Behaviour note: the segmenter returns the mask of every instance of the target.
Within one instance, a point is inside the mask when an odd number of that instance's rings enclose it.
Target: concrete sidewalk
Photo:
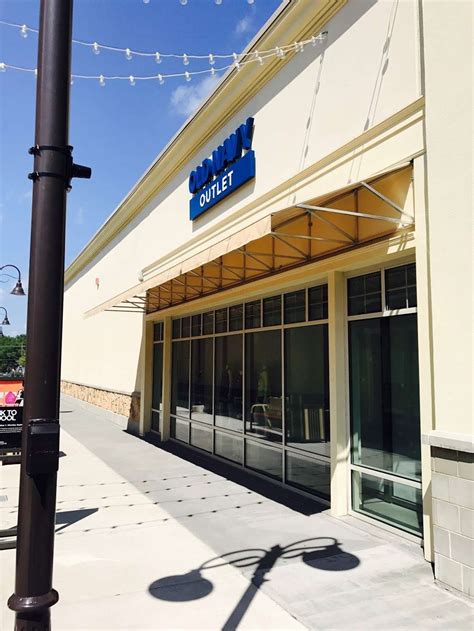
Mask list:
[[[62,398],[62,436],[58,494],[54,584],[61,601],[52,609],[53,629],[212,629],[372,629],[419,628],[473,629],[473,609],[469,603],[434,585],[430,566],[424,561],[419,546],[352,519],[335,520],[319,505],[283,492],[285,504],[275,501],[279,492],[269,483],[257,481],[234,469],[194,462],[125,433],[125,419],[69,397]],[[0,495],[8,498],[0,504],[3,529],[16,524],[18,465],[0,467]],[[13,629],[13,618],[5,603],[14,586],[14,551],[0,551],[1,581],[1,629]]]

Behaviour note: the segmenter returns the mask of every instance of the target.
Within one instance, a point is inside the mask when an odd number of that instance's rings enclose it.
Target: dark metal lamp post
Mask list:
[[[0,272],[6,268],[8,267],[12,267],[13,268],[17,271],[18,275],[17,283],[13,289],[10,293],[13,295],[20,296],[25,296],[25,293],[22,285],[21,274],[21,273],[18,267],[12,264],[5,264],[7,265],[0,266]]]
[[[16,631],[46,631],[51,628],[50,609],[58,600],[58,593],[52,586],[57,477],[59,458],[59,407],[64,271],[66,195],[73,177],[89,178],[92,170],[73,164],[72,149],[68,142],[70,74],[73,0],[41,0],[38,51],[35,144],[29,151],[34,157],[34,170],[29,176],[33,183],[32,221],[30,253],[24,412],[22,438],[15,591],[7,603],[16,614]]]
[[[2,327],[4,325],[10,325],[10,322],[8,318],[8,314],[6,308],[2,306],[0,306],[0,310],[1,308],[5,313],[5,315],[3,320],[1,323]]]

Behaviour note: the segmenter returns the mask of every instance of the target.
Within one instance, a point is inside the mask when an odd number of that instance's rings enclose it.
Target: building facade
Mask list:
[[[472,303],[472,152],[470,141],[472,98],[469,83],[471,4],[424,1],[287,0],[247,48],[252,54],[316,37],[308,45],[229,72],[202,106],[187,122],[66,271],[62,390],[129,416],[130,431],[178,441],[322,500],[336,517],[350,514],[423,542],[424,558],[433,563],[438,581],[471,596],[473,591]],[[448,33],[453,46],[439,46],[442,32]]]

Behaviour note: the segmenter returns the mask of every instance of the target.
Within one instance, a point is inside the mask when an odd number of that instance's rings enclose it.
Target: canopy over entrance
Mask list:
[[[344,188],[324,198],[318,198],[265,217],[233,235],[132,288],[127,292],[90,311],[87,315],[107,310],[153,313],[284,271],[390,236],[414,225],[414,217],[405,209],[413,206],[407,202],[412,176],[412,164],[406,164],[397,169]]]

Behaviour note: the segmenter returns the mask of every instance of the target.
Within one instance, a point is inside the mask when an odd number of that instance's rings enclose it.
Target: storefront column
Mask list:
[[[346,331],[345,298],[346,284],[344,274],[340,272],[330,272],[328,276],[329,347],[330,412],[331,458],[331,515],[340,516],[347,514],[349,505],[349,441],[346,366],[345,339]]]
[[[141,363],[140,390],[141,394],[140,399],[140,419],[139,430],[140,436],[143,436],[151,430],[151,414],[153,378],[153,322],[147,322],[144,317],[143,322],[142,337],[140,353]]]
[[[161,440],[164,441],[168,440],[170,436],[170,421],[171,399],[171,377],[172,333],[172,318],[167,316],[164,320],[164,326],[163,337],[164,343],[163,356],[162,409],[160,425],[161,433]]]
[[[425,191],[426,184],[424,155],[414,160],[414,167],[413,171],[416,230],[416,264],[417,286],[417,311],[419,362],[420,416],[421,433],[422,437],[430,434],[434,427],[433,408],[433,380],[432,327],[430,301],[430,282],[428,240],[428,222]],[[421,466],[422,484],[424,553],[426,560],[432,562],[434,559],[432,522],[433,504],[431,488],[432,473],[431,464],[431,447],[422,439],[421,450]]]

